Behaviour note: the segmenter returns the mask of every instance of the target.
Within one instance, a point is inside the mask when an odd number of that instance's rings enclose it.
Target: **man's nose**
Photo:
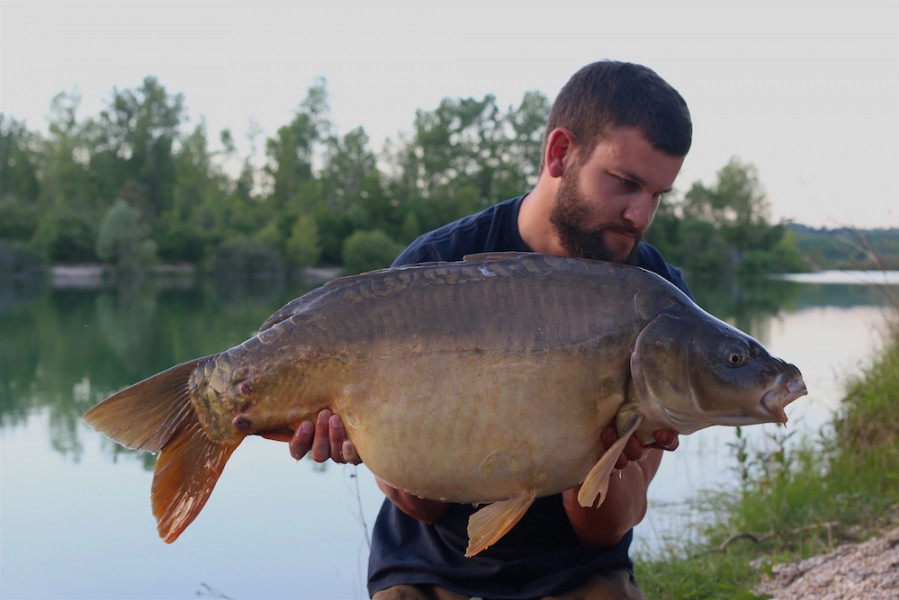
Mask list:
[[[655,213],[658,207],[658,203],[652,194],[640,194],[638,198],[633,198],[626,206],[622,215],[625,220],[633,227],[642,231],[646,231],[649,227],[653,219]]]

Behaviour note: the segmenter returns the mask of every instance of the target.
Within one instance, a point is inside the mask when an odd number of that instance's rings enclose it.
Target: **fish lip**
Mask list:
[[[798,398],[807,394],[807,389],[803,380],[800,378],[792,378],[784,384],[779,378],[771,388],[762,397],[760,403],[766,412],[772,416],[776,422],[784,424],[788,422],[784,408],[790,403]]]

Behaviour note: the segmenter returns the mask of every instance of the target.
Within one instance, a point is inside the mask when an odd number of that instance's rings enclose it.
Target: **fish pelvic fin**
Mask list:
[[[469,537],[469,544],[466,550],[465,557],[472,557],[496,542],[515,526],[537,498],[537,490],[528,490],[509,499],[493,503],[477,511],[470,517],[467,529]]]
[[[617,461],[630,437],[636,432],[643,419],[643,414],[636,413],[616,442],[603,453],[587,475],[578,493],[578,502],[583,507],[600,506],[604,502],[609,483],[609,479],[613,472]]]
[[[176,431],[157,459],[151,493],[152,509],[157,521],[157,529],[161,538],[167,543],[174,542],[201,511],[215,486],[229,458],[240,442],[229,444],[217,443],[208,438],[191,410],[192,420]]]
[[[124,389],[104,400],[86,412],[84,418],[91,426],[115,441],[129,448],[153,452],[160,452],[175,432],[191,419],[193,412],[189,397],[188,384],[191,375],[204,358],[199,358],[170,368]]]

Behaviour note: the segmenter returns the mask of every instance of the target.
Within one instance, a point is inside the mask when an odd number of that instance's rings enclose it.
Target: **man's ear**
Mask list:
[[[577,146],[577,138],[573,132],[565,128],[556,128],[549,134],[545,150],[544,163],[549,175],[555,178],[561,177],[564,173],[566,166],[573,164]]]

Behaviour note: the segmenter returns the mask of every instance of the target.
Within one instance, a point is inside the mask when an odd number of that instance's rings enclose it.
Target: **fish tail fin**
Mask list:
[[[229,444],[216,443],[207,437],[192,410],[191,421],[176,431],[157,459],[151,493],[152,509],[157,521],[157,529],[161,538],[167,543],[174,542],[201,511],[215,486],[229,458],[240,442]]]
[[[115,441],[129,448],[153,452],[160,452],[176,431],[189,420],[193,411],[189,398],[188,383],[191,375],[203,358],[199,358],[170,368],[124,389],[97,404],[85,413],[84,418],[91,426]]]
[[[84,416],[85,420],[96,429],[126,447],[160,453],[157,459],[152,489],[152,505],[160,536],[168,543],[173,542],[195,518],[209,497],[228,459],[239,443],[223,444],[210,440],[202,428],[190,400],[188,385],[191,375],[205,358],[199,358],[176,366],[124,389],[91,408]]]

